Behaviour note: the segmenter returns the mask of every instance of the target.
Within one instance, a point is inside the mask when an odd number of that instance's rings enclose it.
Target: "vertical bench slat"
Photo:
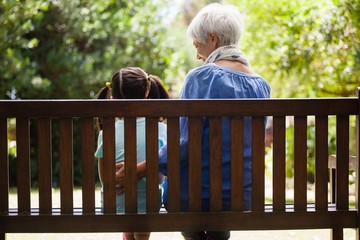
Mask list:
[[[136,117],[130,117],[128,118],[124,118],[124,132],[125,140],[124,138],[125,150],[125,177],[126,175],[125,182],[125,213],[137,213],[137,172],[136,168],[137,164],[137,157],[136,124]]]
[[[265,197],[265,134],[264,117],[253,117],[252,120],[252,211],[264,211]]]
[[[24,214],[30,212],[30,156],[30,139],[29,118],[17,118],[16,123],[16,129],[17,151],[17,178],[18,200],[18,209],[19,213]]]
[[[9,167],[8,146],[8,129],[7,118],[2,118],[1,116],[0,121],[0,179],[1,177],[0,186],[0,213],[7,213],[9,210]]]
[[[295,211],[305,211],[307,207],[307,116],[295,116],[294,119],[294,207]]]
[[[217,117],[209,117],[209,138],[210,158],[209,162],[210,166],[210,176],[209,174],[210,180],[210,211],[222,211],[222,180],[221,182],[222,176],[222,122],[221,118]]]
[[[349,116],[337,116],[336,119],[336,206],[338,210],[348,210],[349,206],[349,201],[348,197],[349,191],[349,181],[348,177],[349,173]]]
[[[51,129],[51,118],[42,118],[37,120],[38,144],[38,167],[39,189],[39,210],[40,214],[50,214],[52,210],[52,152]]]
[[[315,181],[315,206],[316,210],[327,210],[328,194],[328,180],[327,182],[328,176],[328,167],[327,163],[328,155],[328,116],[316,116],[315,121]]]
[[[237,117],[235,118],[231,118],[231,211],[240,211],[244,210],[243,207],[243,199],[244,177],[244,153],[243,155],[244,147],[244,121],[242,117]]]
[[[189,140],[188,144],[189,158],[189,211],[201,211],[202,205],[201,195],[202,179],[201,156],[201,118],[189,118]]]
[[[81,141],[82,163],[82,204],[84,214],[91,214],[95,213],[95,183],[94,152],[94,122],[93,118],[81,118]]]
[[[60,166],[60,190],[61,212],[63,214],[69,214],[73,213],[73,123],[71,118],[63,118],[59,120],[60,134],[59,148],[60,148],[59,152]]]
[[[168,185],[168,212],[176,212],[180,210],[180,148],[179,141],[180,137],[179,126],[179,118],[167,118],[167,163]]]
[[[158,141],[159,136],[158,131],[158,126],[159,118],[147,118],[146,121],[146,204],[146,208],[147,212],[156,213],[159,209],[159,178],[158,157],[158,150],[159,146]]]
[[[103,119],[103,160],[101,164],[103,171],[102,173],[103,177],[103,194],[104,212],[105,214],[110,213],[116,213],[116,199],[115,176],[115,121],[113,117],[107,117]]]
[[[286,129],[286,118],[283,116],[274,116],[273,119],[273,211],[285,211],[286,197],[286,178],[285,159],[286,147],[285,143],[286,133],[285,135]]]

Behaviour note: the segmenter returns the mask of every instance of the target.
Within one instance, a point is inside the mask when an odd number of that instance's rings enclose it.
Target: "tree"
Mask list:
[[[51,98],[90,98],[110,79],[113,72],[118,69],[125,66],[140,66],[150,74],[156,75],[165,80],[165,71],[169,66],[173,51],[172,47],[166,44],[167,33],[162,17],[166,14],[167,8],[166,2],[143,0],[126,1],[104,0],[64,0],[60,1],[34,0],[11,0],[0,2],[0,61],[4,64],[0,64],[0,99],[13,98],[32,99]],[[52,126],[54,130],[52,134],[52,142],[54,146],[53,159],[54,185],[56,186],[59,165],[57,148],[59,139],[58,120],[52,119]],[[74,119],[74,154],[74,160],[80,159],[80,131],[79,122]],[[31,148],[31,161],[32,174],[37,172],[37,153]],[[74,161],[75,185],[80,181],[80,161]],[[36,145],[36,123],[31,120],[31,146]],[[14,169],[14,165],[16,161],[15,147],[10,150],[10,169]],[[14,128],[15,121],[9,119],[10,133]],[[32,179],[32,183],[36,185],[36,179]]]
[[[161,19],[165,3],[157,4],[148,0],[125,1],[85,0],[72,0],[56,1],[34,0],[20,1],[14,0],[10,1],[2,1],[0,7],[1,18],[0,29],[0,59],[4,64],[0,66],[1,72],[0,86],[1,98],[10,98],[12,88],[16,90],[19,98],[89,98],[110,78],[112,73],[120,67],[129,66],[140,66],[150,73],[164,78],[163,72],[169,65],[173,50],[165,44],[166,30]]]
[[[262,1],[254,3],[247,1],[234,1],[245,14],[245,30],[242,48],[256,64],[254,67],[272,84],[272,97],[303,97],[326,96],[347,96],[354,95],[356,87],[360,82],[359,60],[360,44],[359,31],[360,25],[359,18],[360,4],[358,0],[332,1],[327,0],[319,1],[291,1],[279,0],[274,2]]]

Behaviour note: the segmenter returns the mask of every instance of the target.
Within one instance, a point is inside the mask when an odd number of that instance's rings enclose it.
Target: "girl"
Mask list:
[[[96,99],[168,99],[169,95],[161,83],[161,80],[156,76],[148,75],[143,69],[136,67],[127,67],[116,71],[112,77],[111,83],[108,82],[99,92]],[[123,162],[124,160],[124,121],[121,119],[117,119],[115,125],[116,163]],[[138,118],[136,123],[137,127],[137,164],[146,158],[145,153],[146,144],[145,141],[145,118]],[[138,212],[146,212],[146,178],[138,179],[137,189],[138,193]],[[102,125],[100,120],[98,119],[97,125],[99,130],[98,141],[98,146],[95,155],[99,160],[98,165],[100,181],[102,182],[102,160],[103,156]],[[123,240],[147,240],[150,236],[150,232],[127,232],[123,234]],[[159,121],[159,140],[159,148],[166,144],[166,125]],[[117,213],[124,213],[124,194],[118,194],[116,198]]]

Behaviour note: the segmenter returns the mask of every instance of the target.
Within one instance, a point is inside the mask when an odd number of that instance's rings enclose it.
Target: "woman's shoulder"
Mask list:
[[[220,65],[213,63],[209,63],[195,68],[190,71],[189,70],[188,77],[202,76],[217,76],[222,75],[220,76],[228,75],[228,74],[240,77],[251,77],[249,78],[260,77],[261,79],[261,76],[251,71],[242,71],[236,70],[232,68]]]
[[[207,64],[197,67],[194,68],[188,72],[188,76],[201,75],[211,75],[216,74],[216,71],[213,70],[217,69],[217,66],[215,64]]]
[[[190,85],[194,84],[196,85],[198,84],[198,80],[202,80],[203,81],[207,79],[212,79],[216,78],[217,79],[223,76],[223,72],[214,64],[207,64],[194,68],[187,73],[185,80],[185,85],[190,84]]]

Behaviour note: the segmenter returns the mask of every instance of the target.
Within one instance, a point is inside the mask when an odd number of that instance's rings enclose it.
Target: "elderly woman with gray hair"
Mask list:
[[[188,28],[187,33],[192,40],[197,52],[197,58],[203,61],[204,65],[191,70],[187,75],[180,95],[180,99],[253,98],[270,98],[270,86],[262,77],[253,72],[246,57],[239,49],[238,45],[241,35],[242,25],[240,13],[235,6],[216,3],[206,6],[194,18]],[[222,198],[223,210],[229,210],[231,205],[230,200],[231,191],[230,178],[230,119],[222,119]],[[189,197],[188,186],[188,170],[189,166],[188,157],[188,118],[180,118],[180,137],[181,211],[188,211],[188,201]],[[204,118],[201,125],[202,139],[201,147],[202,165],[202,211],[210,211],[210,198],[209,167],[210,163],[209,134],[209,120]],[[244,124],[244,197],[243,202],[244,210],[249,210],[251,206],[251,190],[252,152],[251,119],[245,117]],[[230,231],[204,231],[202,232],[182,232],[183,237],[187,240],[225,240],[230,238]],[[163,175],[167,175],[167,146],[165,145],[159,151],[159,169]],[[146,160],[138,165],[138,176],[145,174]],[[165,180],[163,200],[165,207],[167,206],[167,183]],[[118,173],[117,179],[121,178]]]
[[[242,24],[240,12],[235,6],[216,3],[206,6],[195,16],[188,28],[187,33],[192,40],[197,52],[197,58],[203,61],[205,64],[192,70],[187,74],[180,98],[185,99],[243,98],[270,98],[270,86],[265,80],[251,69],[248,59],[239,49],[238,45],[242,31]],[[230,209],[230,138],[230,119],[223,119],[222,126],[222,186],[223,210]],[[210,157],[209,140],[209,123],[207,119],[202,119],[202,130],[202,211],[208,211],[210,203],[209,164]],[[185,117],[180,120],[181,168],[181,207],[185,212],[188,208],[188,163],[188,153],[187,149],[188,139],[188,121]],[[243,201],[244,210],[249,210],[251,206],[251,161],[252,155],[251,138],[251,119],[245,118],[244,149],[245,149],[244,164],[244,197]],[[225,240],[230,238],[230,232],[217,232],[205,231],[203,232],[181,232],[185,239],[190,240],[200,239]],[[160,150],[159,167],[166,176],[166,146]],[[166,206],[166,194],[164,200]]]

